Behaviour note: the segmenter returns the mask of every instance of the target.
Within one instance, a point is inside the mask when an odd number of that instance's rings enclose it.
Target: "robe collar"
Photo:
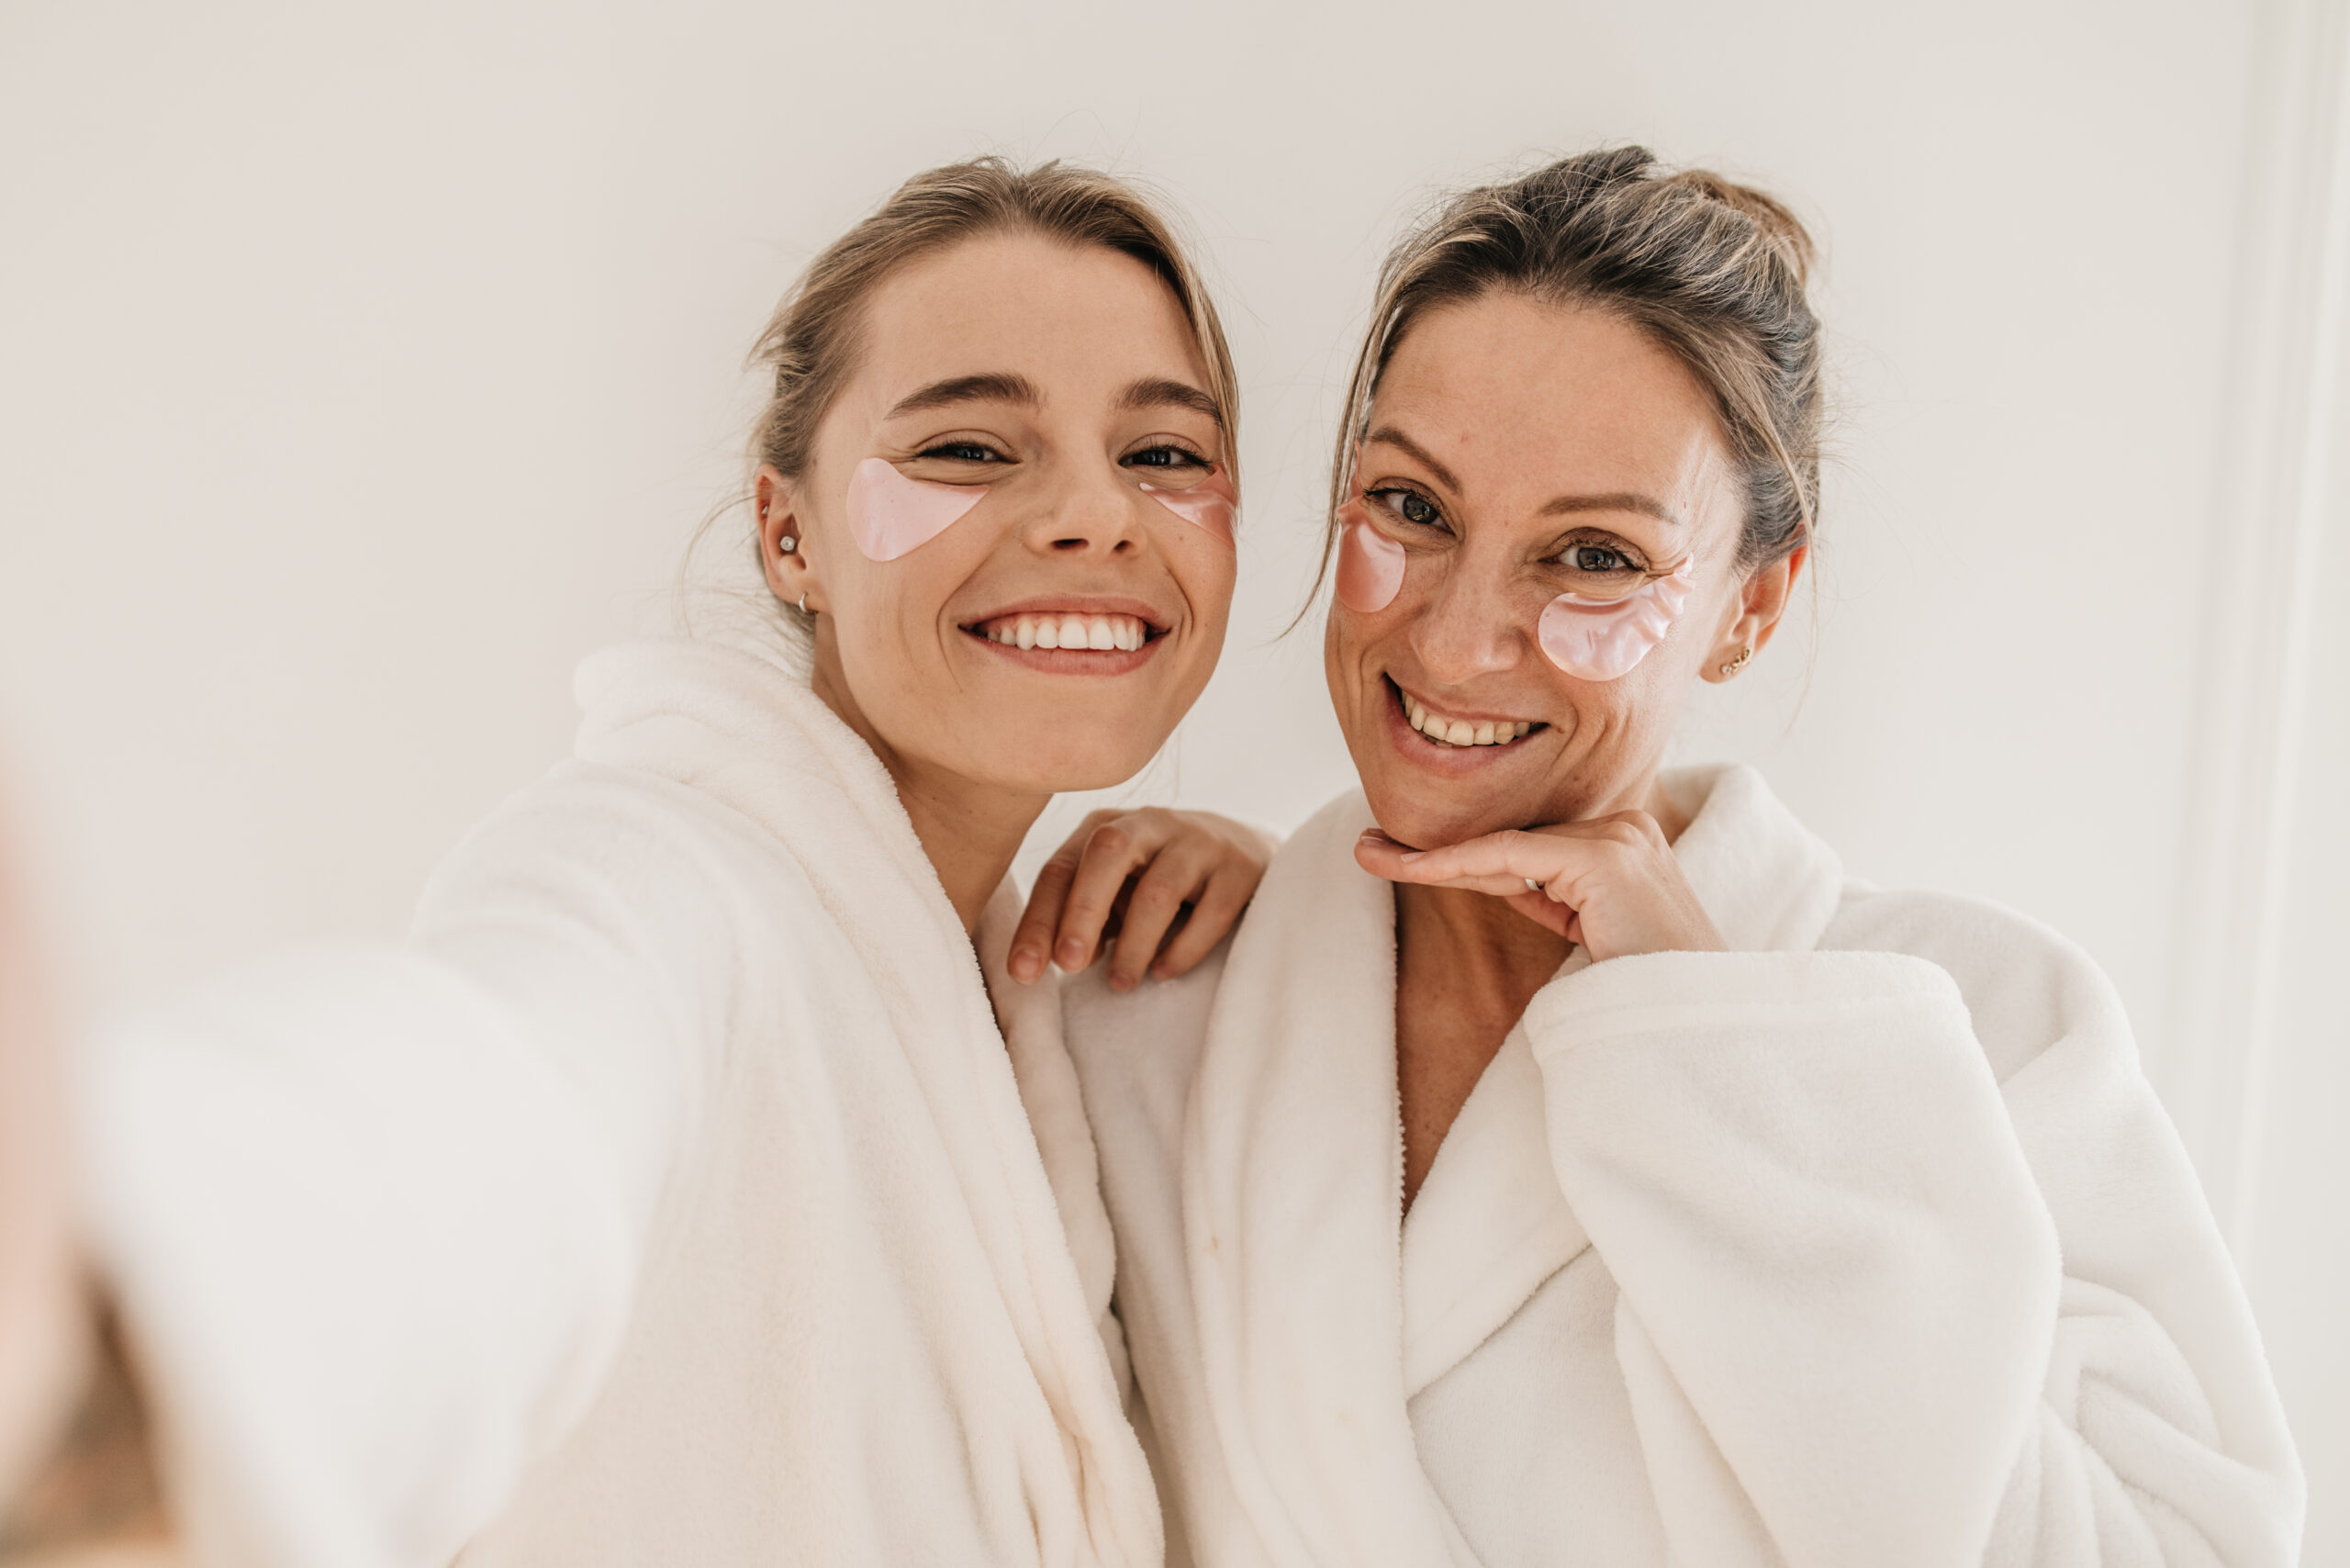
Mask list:
[[[1405,1224],[1393,1033],[1396,962],[1393,889],[1355,864],[1353,845],[1372,816],[1357,791],[1317,812],[1275,859],[1232,949],[1210,1021],[1187,1120],[1183,1174],[1186,1241],[1210,1406],[1239,1498],[1276,1561],[1413,1564],[1474,1560],[1419,1465],[1406,1402],[1472,1352],[1589,1244],[1550,1170],[1539,1077],[1523,1028],[1514,1029],[1450,1129]],[[1740,950],[1809,949],[1826,928],[1842,895],[1841,862],[1777,801],[1753,769],[1734,766],[1673,771],[1662,782],[1689,821],[1674,854],[1727,944]],[[1560,978],[1589,965],[1578,948]]]

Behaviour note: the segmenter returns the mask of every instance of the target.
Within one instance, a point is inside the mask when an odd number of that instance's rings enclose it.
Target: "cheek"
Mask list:
[[[1336,596],[1345,607],[1361,614],[1376,614],[1393,602],[1401,588],[1406,562],[1404,548],[1378,532],[1360,514],[1349,518],[1342,527],[1336,574]]]
[[[1598,604],[1572,593],[1561,594],[1544,609],[1538,625],[1538,641],[1550,661],[1565,673],[1583,681],[1606,682],[1623,678],[1662,642],[1686,605],[1694,558],[1677,573],[1649,584],[1622,600]]]
[[[938,485],[907,478],[885,459],[868,458],[858,464],[849,484],[845,512],[850,533],[863,555],[878,563],[897,560],[936,537],[975,508],[985,496],[989,487]]]
[[[1138,487],[1169,512],[1214,537],[1228,548],[1235,545],[1237,520],[1237,493],[1227,475],[1220,466],[1206,480],[1183,489],[1165,489],[1144,481]]]

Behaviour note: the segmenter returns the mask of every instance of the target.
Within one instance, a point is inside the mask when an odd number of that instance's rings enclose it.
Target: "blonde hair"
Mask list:
[[[1237,381],[1226,340],[1205,286],[1166,214],[1136,185],[1111,174],[1055,161],[1024,170],[992,154],[925,171],[906,181],[884,203],[816,257],[786,293],[751,353],[750,363],[771,370],[771,388],[749,444],[752,473],[764,464],[796,480],[807,472],[820,424],[857,366],[866,303],[878,286],[907,263],[990,234],[1029,234],[1077,247],[1101,246],[1149,266],[1172,295],[1192,334],[1223,427],[1225,466],[1237,480]]]
[[[1747,512],[1738,559],[1742,569],[1773,562],[1810,543],[1816,525],[1822,418],[1819,327],[1806,293],[1815,249],[1801,223],[1774,197],[1702,170],[1666,172],[1644,147],[1599,150],[1558,161],[1516,180],[1476,187],[1451,196],[1394,248],[1382,265],[1370,328],[1353,370],[1337,444],[1320,576],[1327,574],[1338,510],[1350,498],[1356,449],[1364,435],[1380,379],[1408,330],[1428,310],[1504,289],[1547,302],[1610,311],[1641,329],[1686,364],[1711,394],[1746,490]]]

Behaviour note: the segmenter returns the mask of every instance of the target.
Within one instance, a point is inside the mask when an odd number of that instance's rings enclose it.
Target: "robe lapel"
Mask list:
[[[1393,1047],[1394,949],[1392,889],[1354,864],[1351,846],[1371,819],[1360,795],[1350,793],[1316,814],[1275,861],[1230,952],[1197,1072],[1184,1135],[1184,1226],[1208,1403],[1237,1495],[1274,1562],[1425,1565],[1473,1561],[1420,1467],[1404,1401],[1401,1276],[1401,1142]]]
[[[1588,1247],[1589,1239],[1555,1182],[1548,1146],[1542,1085],[1527,1035],[1515,1028],[1479,1081],[1449,1132],[1404,1222],[1402,1262],[1404,1389],[1407,1400],[1450,1370],[1517,1311],[1540,1285]]]
[[[1557,1183],[1550,1154],[1543,1084],[1523,1028],[1514,1029],[1449,1129],[1402,1231],[1402,1277],[1404,1387],[1408,1398],[1449,1372],[1512,1316],[1542,1284],[1590,1245]],[[1681,768],[1664,777],[1664,788],[1692,821],[1674,846],[1676,858],[1727,944],[1735,950],[1809,950],[1838,908],[1842,884],[1841,864],[1831,849],[1806,830],[1749,767]],[[1561,979],[1589,966],[1589,955],[1578,947],[1560,970]],[[1391,987],[1388,1047],[1393,1048]]]

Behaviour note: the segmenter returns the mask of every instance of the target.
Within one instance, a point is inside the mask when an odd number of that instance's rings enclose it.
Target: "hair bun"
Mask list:
[[[1669,176],[1669,183],[1699,192],[1707,198],[1735,209],[1752,221],[1764,241],[1793,274],[1798,286],[1807,287],[1817,255],[1815,244],[1805,226],[1789,208],[1775,198],[1757,189],[1703,170],[1685,170]]]

